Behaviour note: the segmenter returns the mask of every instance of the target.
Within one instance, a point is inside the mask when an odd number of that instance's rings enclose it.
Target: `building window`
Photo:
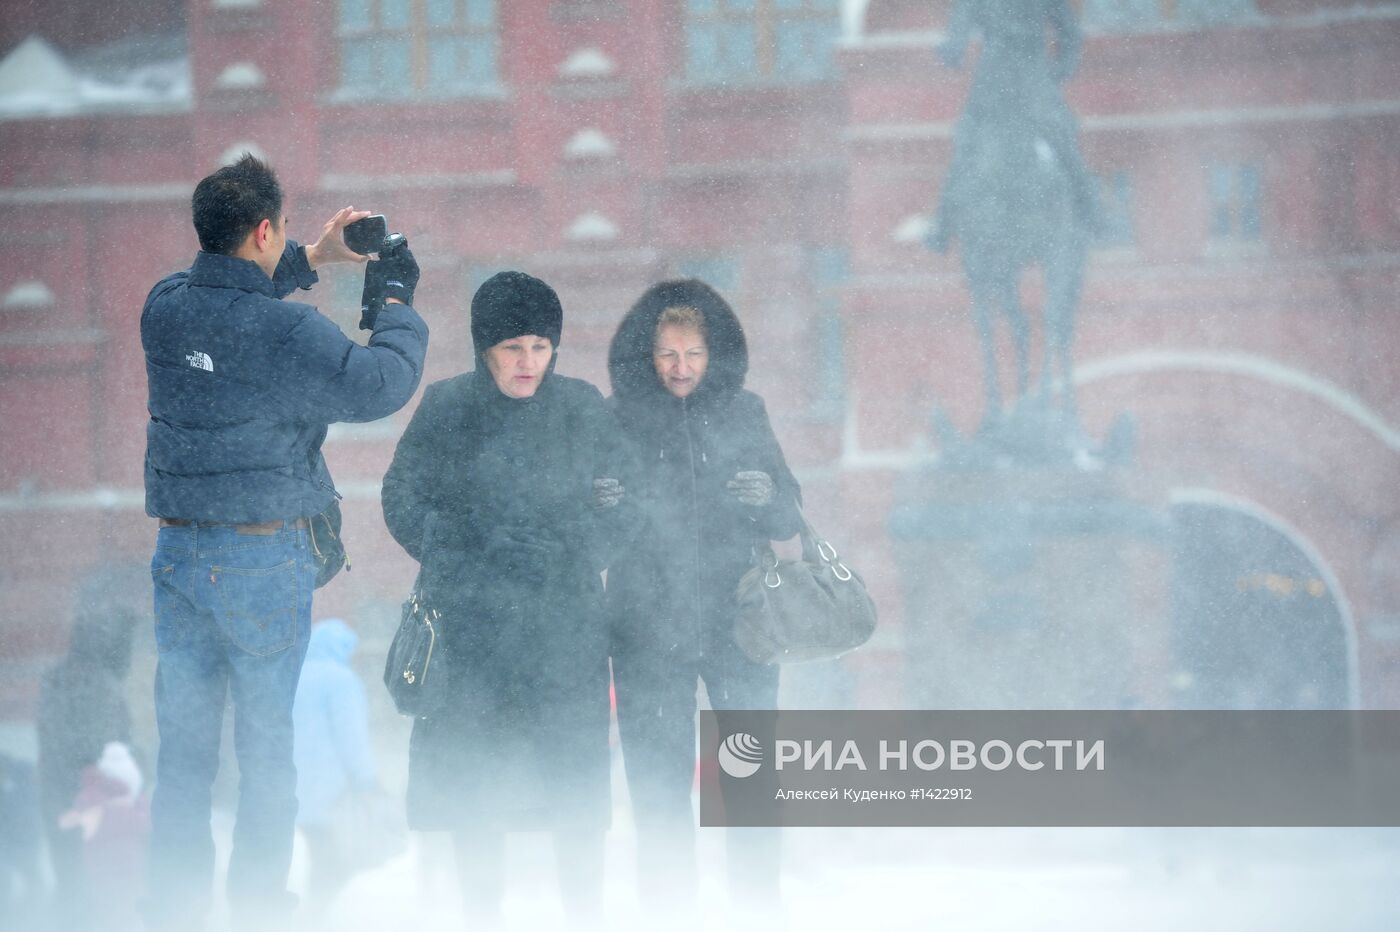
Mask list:
[[[1107,32],[1124,32],[1143,31],[1168,24],[1205,25],[1230,22],[1253,17],[1257,13],[1254,0],[1082,0],[1082,15],[1084,24],[1091,29]]]
[[[1162,18],[1161,0],[1083,0],[1083,21],[1087,27],[1105,31],[1130,31],[1155,26]]]
[[[833,75],[832,46],[840,31],[840,0],[686,0],[686,78],[694,83],[713,84],[766,80],[789,82],[820,80]]]
[[[847,358],[845,329],[841,316],[840,289],[849,276],[849,252],[843,248],[817,246],[806,248],[806,275],[814,290],[814,337],[816,344],[813,390],[809,412],[810,417],[829,423],[839,423],[845,414],[847,405]]]
[[[485,262],[473,262],[469,260],[464,266],[464,285],[465,289],[464,306],[469,307],[472,299],[478,290],[485,282],[498,273],[519,269],[520,265],[507,262],[500,264]]]
[[[1133,181],[1127,172],[1115,171],[1096,176],[1102,224],[1096,238],[1096,245],[1102,248],[1124,248],[1134,246],[1135,240]]]
[[[1256,241],[1262,238],[1262,171],[1255,164],[1219,164],[1209,167],[1210,234],[1213,239],[1224,240]]]
[[[705,282],[728,299],[733,300],[733,293],[739,284],[738,263],[733,257],[717,256],[690,256],[677,259],[675,267],[680,278],[693,278]]]
[[[1197,24],[1225,23],[1249,18],[1256,13],[1254,0],[1175,0],[1175,8],[1176,18],[1184,23]]]
[[[818,293],[823,295],[834,294],[834,289],[842,287],[849,275],[849,252],[843,247],[809,246],[805,250],[805,267],[808,278]]]
[[[496,0],[340,0],[339,36],[340,40],[341,89],[358,97],[459,96],[491,92],[498,86]]]

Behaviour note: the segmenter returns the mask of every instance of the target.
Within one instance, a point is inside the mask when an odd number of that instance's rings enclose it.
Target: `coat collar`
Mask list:
[[[197,255],[190,272],[189,285],[196,286],[234,288],[263,294],[270,297],[277,297],[273,282],[257,264],[247,259],[201,251]]]

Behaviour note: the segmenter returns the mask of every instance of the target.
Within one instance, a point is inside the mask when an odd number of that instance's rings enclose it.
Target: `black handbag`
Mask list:
[[[735,640],[746,655],[757,662],[767,664],[790,663],[834,658],[863,644],[873,635],[877,621],[876,608],[860,576],[841,561],[835,549],[826,540],[819,538],[803,516],[801,528],[802,556],[801,560],[778,560],[768,540],[755,543],[755,565],[743,576],[737,588],[738,611],[734,631]]]
[[[384,682],[399,713],[415,717],[425,714],[433,708],[431,688],[436,687],[444,672],[432,664],[441,633],[441,614],[426,604],[418,582],[413,591],[403,605],[400,623],[389,648],[384,674]]]
[[[333,500],[326,510],[312,517],[308,523],[311,550],[317,569],[314,588],[322,588],[343,568],[350,571],[350,563],[341,537],[342,515],[338,500]]]

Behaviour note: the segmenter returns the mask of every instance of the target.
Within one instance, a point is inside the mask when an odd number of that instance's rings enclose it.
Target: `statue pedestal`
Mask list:
[[[1130,468],[1085,470],[1065,463],[995,468],[937,467],[906,477],[889,523],[905,594],[906,702],[914,708],[983,709],[1099,709],[1141,705],[1150,686],[1142,672],[1164,648],[1167,563],[1165,516],[1130,498]]]

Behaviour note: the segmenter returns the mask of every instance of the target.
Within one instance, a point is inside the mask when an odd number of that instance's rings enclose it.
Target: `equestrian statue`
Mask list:
[[[1025,270],[1039,264],[1044,277],[1044,351],[1039,390],[1044,409],[1058,409],[1060,423],[1077,429],[1072,386],[1072,342],[1089,241],[1099,222],[1094,183],[1079,147],[1077,125],[1060,89],[1077,68],[1082,42],[1079,24],[1067,0],[957,0],[940,56],[948,67],[961,68],[974,32],[980,33],[982,46],[965,109],[956,126],[953,154],[928,238],[929,248],[944,254],[953,240],[958,240],[983,352],[986,403],[982,429],[993,430],[1005,419],[993,327],[997,312],[1007,320],[1015,352],[1017,402],[1025,398],[1029,380],[1029,323],[1020,299],[1020,279]]]

